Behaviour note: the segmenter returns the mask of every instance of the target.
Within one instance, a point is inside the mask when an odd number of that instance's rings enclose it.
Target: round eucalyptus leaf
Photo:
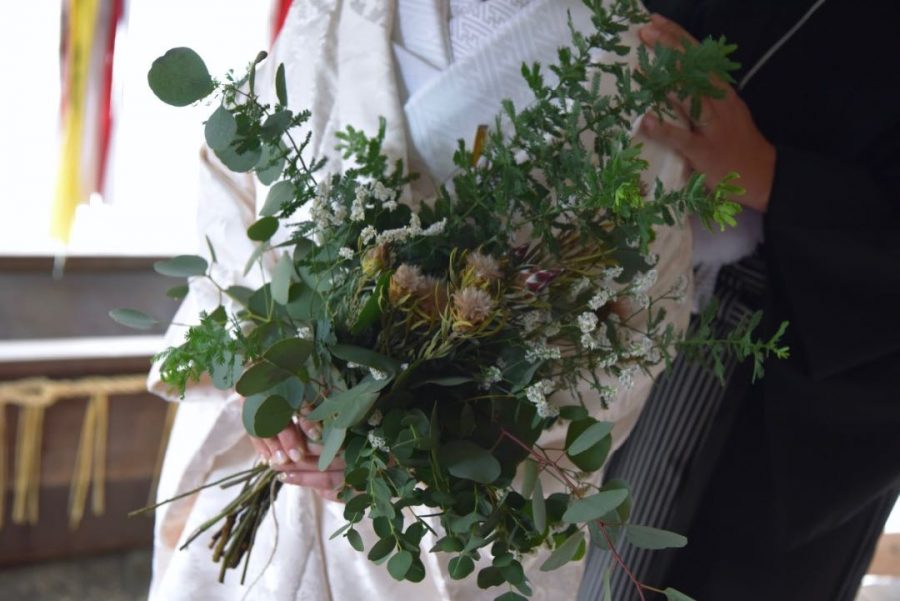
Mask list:
[[[166,295],[170,298],[178,300],[179,299],[183,299],[188,294],[189,290],[188,285],[179,285],[171,288],[167,290]]]
[[[158,261],[154,263],[154,270],[159,274],[171,277],[182,277],[201,276],[206,274],[208,267],[207,261],[202,257],[195,255],[180,255],[169,259]]]
[[[286,106],[288,102],[286,85],[285,70],[284,63],[280,63],[276,71],[276,78],[275,82],[276,88],[276,93],[278,100],[281,105]]]
[[[274,215],[280,211],[283,204],[293,199],[294,191],[293,184],[289,181],[285,180],[276,183],[270,188],[265,202],[259,215],[268,216]]]
[[[145,330],[151,329],[159,323],[156,319],[140,311],[124,308],[126,309],[115,309],[108,312],[110,318],[120,324],[134,329]]]
[[[165,103],[175,106],[186,106],[207,96],[215,89],[215,85],[203,60],[194,50],[184,47],[172,48],[153,62],[148,74],[148,84],[155,95]]]
[[[253,395],[245,399],[242,409],[242,417],[246,431],[252,436],[260,438],[269,438],[275,436],[291,423],[293,410],[287,400],[278,395]]]
[[[259,181],[264,185],[271,185],[282,175],[285,164],[282,147],[278,145],[267,144],[262,147],[262,153],[258,164],[255,169]]]
[[[236,172],[241,173],[250,171],[256,167],[260,159],[262,152],[260,148],[249,149],[243,152],[238,152],[232,145],[225,148],[214,151],[216,155],[229,170]]]
[[[213,113],[207,121],[205,125],[205,137],[208,146],[214,150],[221,150],[227,148],[234,138],[237,132],[237,123],[232,113],[223,106],[220,105]]]
[[[498,460],[487,450],[470,441],[461,440],[449,443],[441,448],[439,452],[440,461],[447,469],[451,475],[485,484],[491,483],[501,475],[501,466]]]
[[[464,578],[474,571],[475,565],[471,557],[464,555],[460,555],[449,560],[448,569],[451,578],[459,580]]]
[[[392,577],[399,581],[404,579],[413,562],[413,555],[408,551],[402,550],[391,557],[387,565],[388,571]]]
[[[267,391],[278,384],[291,377],[291,374],[275,365],[264,361],[262,361],[253,365],[244,371],[235,386],[238,393],[246,397]]]
[[[292,111],[284,109],[269,116],[262,125],[260,131],[262,135],[272,139],[279,139],[290,126],[293,116]]]
[[[276,217],[266,216],[268,217],[263,217],[254,223],[248,228],[247,233],[248,237],[252,240],[260,242],[269,240],[277,230],[279,226],[279,223]]]

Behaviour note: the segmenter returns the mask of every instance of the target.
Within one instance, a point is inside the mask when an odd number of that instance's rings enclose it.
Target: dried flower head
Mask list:
[[[503,273],[497,260],[490,256],[482,254],[478,252],[473,252],[467,256],[467,264],[470,271],[479,283],[490,283],[499,280]]]
[[[381,244],[369,250],[365,255],[362,262],[362,268],[364,275],[371,278],[389,266],[390,262],[390,252],[387,244]]]
[[[417,291],[418,305],[422,312],[432,320],[440,318],[444,313],[448,304],[448,292],[447,283],[432,276],[424,276]]]
[[[400,265],[391,277],[389,285],[389,298],[392,304],[396,305],[400,304],[413,295],[419,292],[423,283],[423,277],[421,270],[418,266],[410,265],[404,263]]]
[[[452,295],[453,305],[454,330],[463,332],[469,331],[478,327],[488,318],[494,306],[494,301],[486,291],[473,287],[466,287]]]

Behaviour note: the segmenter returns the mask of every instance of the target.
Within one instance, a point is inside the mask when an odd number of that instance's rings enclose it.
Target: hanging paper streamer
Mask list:
[[[273,44],[283,26],[293,0],[276,0],[273,2],[272,13],[272,25],[271,38]]]
[[[61,116],[62,140],[56,199],[52,217],[51,234],[62,242],[68,242],[77,205],[89,198],[92,193],[102,193],[106,162],[112,125],[111,101],[112,67],[116,30],[122,16],[122,0],[66,0],[63,15],[63,75]]]

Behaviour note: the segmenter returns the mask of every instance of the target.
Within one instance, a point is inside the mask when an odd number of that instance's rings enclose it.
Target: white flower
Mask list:
[[[609,283],[621,276],[623,272],[623,268],[617,265],[616,266],[605,268],[601,274],[602,279],[607,283]]]
[[[479,389],[485,390],[489,390],[492,385],[501,381],[503,377],[500,368],[496,366],[491,366],[483,374]]]
[[[597,315],[592,312],[583,312],[577,319],[578,324],[580,331],[584,334],[589,334],[595,330],[599,321]]]
[[[378,408],[372,412],[367,421],[368,425],[373,427],[377,427],[382,422],[383,416],[382,412]]]
[[[440,221],[434,223],[423,231],[419,230],[423,236],[435,236],[440,234],[444,231],[447,222],[446,217]],[[418,220],[417,216],[414,217]]]
[[[554,347],[548,346],[544,340],[532,342],[530,347],[526,350],[525,359],[530,363],[534,363],[541,360],[557,360],[561,358],[561,349],[558,347]]]
[[[385,187],[383,183],[377,180],[372,187],[372,194],[378,201],[383,202],[387,201],[391,197],[392,193],[389,189]]]
[[[601,400],[608,402],[615,400],[618,394],[618,390],[615,386],[609,385],[602,385],[598,391],[600,396]]]
[[[636,304],[642,309],[648,308],[650,304],[650,296],[643,292],[638,292],[632,295]]]
[[[373,378],[379,381],[384,380],[388,378],[388,374],[377,369],[371,366],[369,370]]]
[[[351,248],[347,247],[343,247],[338,251],[338,255],[345,260],[349,260],[353,258],[355,253]]]
[[[375,434],[373,430],[368,432],[367,439],[372,448],[377,450],[384,451],[388,451],[388,448],[384,439],[384,438]]]
[[[644,261],[651,267],[657,264],[659,259],[659,255],[654,253],[649,253],[644,257]]]
[[[390,212],[392,212],[397,209],[399,205],[397,201],[393,200],[389,200],[384,202],[382,206],[387,210]]]
[[[558,408],[550,404],[545,396],[551,394],[554,389],[553,383],[545,379],[528,387],[525,392],[527,400],[532,403],[536,407],[538,415],[543,418],[550,417],[555,417],[559,412]]]
[[[377,230],[373,226],[369,225],[364,228],[360,234],[360,240],[363,245],[367,245],[371,240],[377,236]]]
[[[583,277],[573,282],[569,291],[570,298],[573,300],[578,297],[581,293],[589,288],[590,284],[590,280],[586,277]]]
[[[631,365],[621,370],[618,378],[619,382],[623,389],[630,390],[634,385],[634,377],[638,371],[638,367],[635,365]]]
[[[560,324],[554,322],[549,324],[544,328],[543,332],[546,337],[553,337],[557,335],[561,330]]]
[[[598,289],[596,292],[588,302],[589,309],[596,311],[610,301],[612,296],[611,292],[607,289]]]
[[[645,273],[637,275],[632,282],[632,287],[635,292],[647,292],[656,282],[658,277],[658,273],[656,269],[651,269]]]
[[[523,149],[519,149],[514,153],[513,158],[514,162],[518,165],[525,163],[529,158],[527,151]]]
[[[545,311],[535,310],[525,313],[521,319],[522,327],[525,334],[530,334],[539,328],[542,324],[546,322],[548,316]]]

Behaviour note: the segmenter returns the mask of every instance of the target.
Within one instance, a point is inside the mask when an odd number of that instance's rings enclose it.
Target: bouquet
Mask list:
[[[638,375],[670,360],[678,350],[705,349],[714,364],[728,351],[760,361],[769,353],[784,354],[777,340],[755,341],[753,319],[724,340],[709,340],[703,327],[690,339],[667,322],[664,303],[684,298],[687,279],[653,297],[657,260],[649,250],[659,228],[676,224],[691,212],[710,225],[730,225],[739,207],[727,198],[740,190],[726,180],[709,193],[700,174],[676,191],[641,183],[647,165],[629,136],[634,118],[648,111],[670,115],[668,100],[719,94],[710,78],[729,79],[731,45],[711,39],[682,51],[640,49],[638,71],[621,62],[596,62],[597,53],[626,54],[618,34],[646,18],[634,0],[592,1],[594,32],[585,35],[572,28],[571,46],[560,48],[550,84],[540,64],[522,66],[535,101],[521,110],[507,102],[493,126],[480,128],[470,149],[461,142],[454,158],[457,174],[414,208],[404,200],[414,175],[382,154],[384,126],[375,136],[350,128],[340,134],[341,150],[353,167],[329,174],[323,161],[307,155],[309,113],[289,111],[283,64],[274,77],[277,104],[263,104],[256,93],[256,58],[243,78],[214,82],[200,57],[187,47],[170,50],[152,65],[148,83],[163,101],[182,107],[217,93],[220,102],[205,125],[207,144],[230,170],[254,173],[270,189],[259,218],[246,232],[258,245],[247,271],[273,252],[277,257],[267,283],[256,289],[213,282],[240,310],[227,311],[224,304],[201,315],[182,343],[157,356],[163,380],[180,393],[202,377],[244,396],[243,423],[252,437],[273,437],[299,415],[322,424],[321,470],[340,454],[346,465],[341,496],[347,524],[335,534],[400,580],[420,581],[426,576],[419,543],[428,530],[438,539],[431,552],[451,553],[450,577],[469,578],[478,559],[489,554],[492,564],[477,573],[479,587],[509,586],[497,599],[523,599],[531,590],[519,559],[542,546],[553,550],[540,569],[551,570],[582,557],[590,539],[612,550],[623,541],[655,548],[685,544],[680,535],[628,523],[631,498],[624,482],[595,483],[611,449],[611,424],[592,417],[584,396],[608,403]],[[235,486],[235,500],[194,532],[186,544],[214,527],[212,554],[222,571],[246,565],[257,530],[282,485],[271,468],[262,464],[212,485]],[[181,256],[156,264],[157,272],[176,277],[211,278],[206,258]],[[114,319],[140,328],[153,319],[134,310],[117,310]],[[540,436],[553,428],[565,428],[564,448],[545,448]],[[356,525],[369,519],[380,540],[365,550]],[[600,78],[615,78],[617,94],[599,94]],[[556,480],[561,492],[544,495],[541,474]],[[188,289],[181,285],[169,294],[182,297]],[[685,598],[667,588],[669,599]]]

